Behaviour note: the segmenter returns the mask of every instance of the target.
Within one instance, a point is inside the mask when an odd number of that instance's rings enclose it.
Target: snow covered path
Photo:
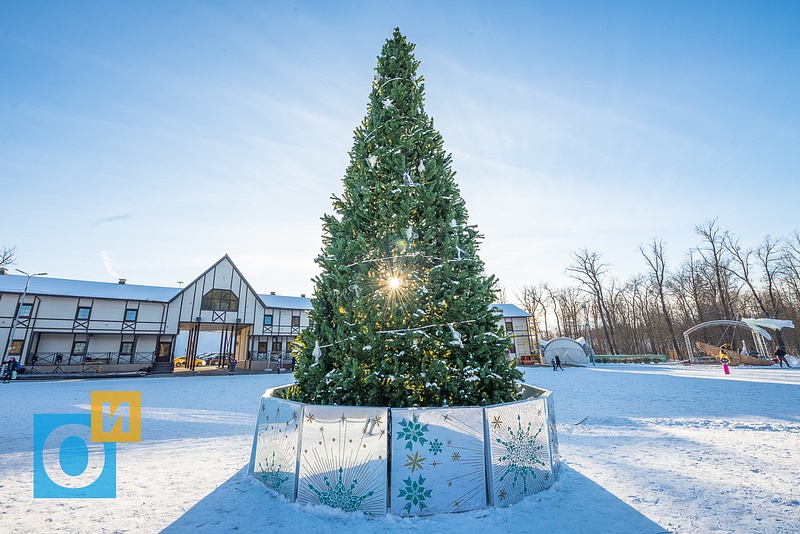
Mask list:
[[[554,372],[548,368],[525,369],[527,383],[554,390],[563,467],[560,479],[552,488],[511,507],[423,518],[369,517],[318,507],[302,507],[272,496],[258,483],[244,477],[252,440],[258,400],[264,389],[292,381],[288,375],[180,377],[44,382],[18,382],[0,387],[0,401],[5,417],[0,430],[0,532],[222,532],[226,531],[327,533],[338,532],[482,532],[486,534],[517,532],[687,532],[742,532],[791,533],[800,531],[800,369],[734,368],[728,377],[717,367],[657,365],[607,365]],[[140,390],[142,394],[142,442],[117,444],[117,499],[32,499],[33,413],[87,413],[92,390]]]

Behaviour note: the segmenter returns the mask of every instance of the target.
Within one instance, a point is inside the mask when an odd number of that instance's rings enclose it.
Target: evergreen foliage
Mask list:
[[[496,296],[494,276],[485,276],[478,252],[479,232],[467,222],[467,210],[454,179],[450,155],[444,151],[442,136],[434,129],[432,119],[424,112],[424,80],[416,75],[419,64],[412,54],[414,46],[396,29],[379,56],[366,118],[356,130],[342,196],[333,198],[334,215],[323,215],[323,249],[316,259],[322,273],[316,277],[311,324],[298,338],[294,348],[297,382],[288,395],[294,399],[317,404],[388,406],[392,407],[495,404],[517,399],[516,383],[522,376],[505,356],[510,342],[498,325],[499,309],[489,309]]]

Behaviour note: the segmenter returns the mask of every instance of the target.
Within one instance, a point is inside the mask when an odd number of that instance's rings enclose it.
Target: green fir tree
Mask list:
[[[334,215],[323,216],[323,250],[316,260],[322,271],[316,278],[311,324],[295,341],[296,383],[287,396],[300,401],[317,404],[386,406],[393,407],[494,404],[515,400],[521,374],[505,357],[510,341],[498,325],[499,310],[490,308],[496,296],[495,276],[486,276],[478,252],[479,232],[468,221],[467,210],[454,179],[450,155],[444,151],[442,138],[424,109],[424,87],[413,52],[414,46],[396,29],[379,56],[366,118],[356,130],[342,196],[333,198]]]

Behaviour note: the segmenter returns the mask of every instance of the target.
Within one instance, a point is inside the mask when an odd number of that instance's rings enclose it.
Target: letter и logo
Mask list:
[[[91,441],[96,442],[141,442],[141,391],[91,391]]]

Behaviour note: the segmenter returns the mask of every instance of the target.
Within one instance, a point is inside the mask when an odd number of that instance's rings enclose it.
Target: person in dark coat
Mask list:
[[[235,374],[236,364],[237,366],[237,361],[235,358],[235,356],[231,355],[229,359],[228,365],[229,371],[228,369],[228,374],[232,375]]]
[[[554,361],[554,370],[559,369],[564,370],[561,364],[561,361],[558,355],[556,355]]]
[[[778,359],[780,364],[780,367],[783,367],[783,364],[786,363],[787,367],[791,367],[785,357],[787,353],[785,351],[782,347],[778,347],[778,348],[775,353],[775,355]]]
[[[3,377],[3,383],[9,383],[11,380],[14,373],[18,368],[18,363],[13,355],[6,365],[6,369],[5,373]]]

